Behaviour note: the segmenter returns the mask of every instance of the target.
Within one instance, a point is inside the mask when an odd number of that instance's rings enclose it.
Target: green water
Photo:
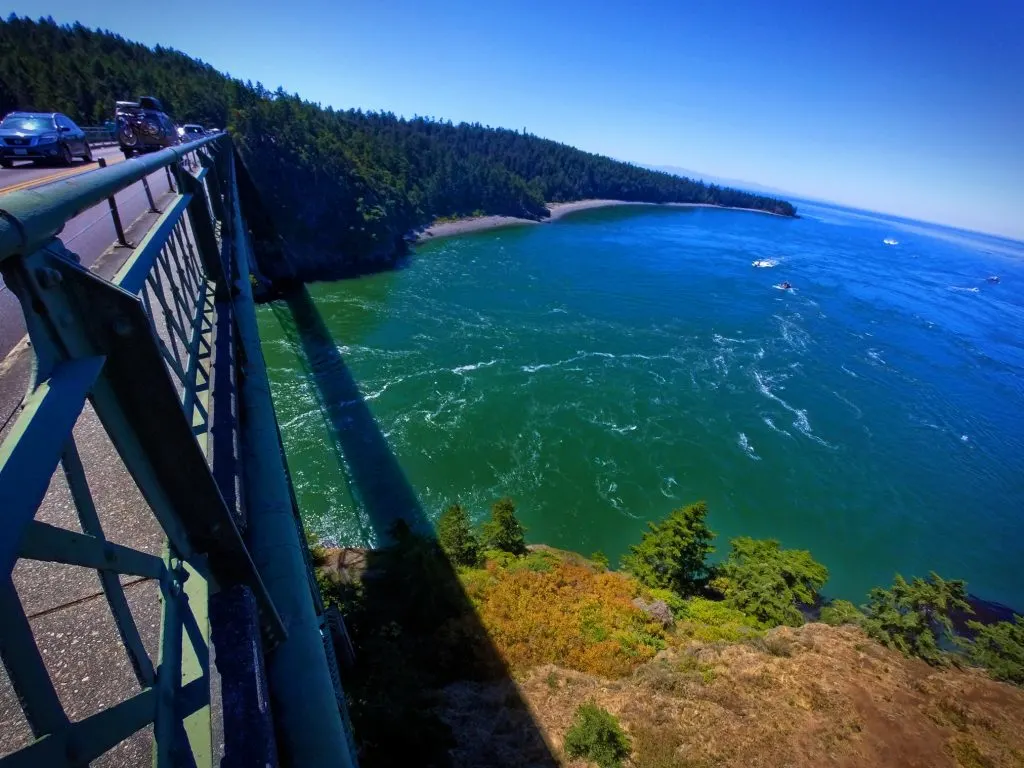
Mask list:
[[[1024,603],[1021,536],[1024,493],[1024,245],[945,229],[812,205],[799,220],[720,210],[608,209],[577,214],[554,224],[493,231],[425,244],[400,270],[338,283],[310,285],[312,308],[277,304],[260,309],[260,328],[290,466],[307,524],[323,538],[345,544],[373,544],[388,515],[411,510],[432,520],[446,503],[459,500],[480,520],[496,496],[514,496],[531,540],[617,558],[651,521],[682,504],[706,498],[722,550],[728,537],[742,534],[780,538],[785,546],[808,548],[832,570],[828,593],[861,601],[868,587],[889,581],[894,571],[965,578],[975,594],[1020,606]],[[777,261],[774,268],[753,268],[756,258]],[[785,278],[796,291],[772,287]]]

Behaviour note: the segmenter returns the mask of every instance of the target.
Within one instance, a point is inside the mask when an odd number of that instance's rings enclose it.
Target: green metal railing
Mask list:
[[[311,592],[305,546],[279,444],[258,337],[249,277],[250,252],[245,224],[235,195],[234,156],[229,137],[221,134],[29,191],[5,195],[0,216],[0,272],[21,303],[36,359],[33,382],[19,416],[0,448],[0,655],[35,741],[0,759],[0,766],[85,765],[151,723],[155,766],[218,764],[211,733],[210,594],[240,586],[249,591],[257,607],[259,631],[280,762],[292,765],[355,765],[332,644],[326,641],[323,607]],[[139,687],[135,696],[73,723],[59,698],[11,576],[18,558],[94,568]],[[177,180],[176,194],[110,282],[85,269],[57,238],[67,220],[163,167],[171,169]],[[73,430],[88,401],[146,503],[168,540],[162,556],[113,543],[105,537]],[[163,604],[158,660],[150,659],[126,599],[122,576],[153,580]],[[210,467],[211,440],[237,438],[241,448],[237,472],[245,503],[227,504]],[[58,466],[66,480],[82,531],[61,528],[35,519]],[[238,381],[232,436],[212,435],[211,412],[218,366],[231,366],[229,381]],[[232,354],[223,359],[214,355],[215,335],[228,333]]]

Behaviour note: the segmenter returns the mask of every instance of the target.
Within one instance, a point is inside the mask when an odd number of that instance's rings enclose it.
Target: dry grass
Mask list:
[[[875,645],[856,628],[812,624],[798,629],[780,628],[769,632],[765,649],[743,643],[668,649],[624,679],[612,680],[549,665],[540,666],[525,675],[518,688],[531,716],[537,720],[551,748],[561,755],[561,740],[580,701],[592,699],[618,717],[634,742],[633,768],[716,766],[941,766],[971,768],[1024,767],[1024,691],[972,671],[936,670]],[[485,684],[458,686],[458,711],[486,718],[497,716],[487,705],[500,698]],[[456,739],[467,738],[470,729],[456,727]],[[487,763],[457,760],[458,765],[482,765]],[[447,691],[446,706],[451,706],[453,691]],[[511,754],[516,746],[503,743]]]

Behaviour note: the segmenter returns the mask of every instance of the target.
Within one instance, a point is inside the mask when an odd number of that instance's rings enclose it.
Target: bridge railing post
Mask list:
[[[192,196],[187,207],[201,261],[208,274],[214,282],[217,301],[229,300],[228,281],[220,255],[220,250],[207,196],[207,192],[202,182],[178,164],[176,169],[178,178],[178,188],[182,194],[188,194]]]

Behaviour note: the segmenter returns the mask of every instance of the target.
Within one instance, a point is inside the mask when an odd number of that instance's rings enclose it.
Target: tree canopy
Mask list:
[[[83,124],[101,123],[111,118],[115,100],[153,94],[161,99],[175,120],[229,128],[274,225],[289,246],[285,262],[262,266],[271,276],[328,277],[393,259],[402,248],[405,235],[439,217],[486,213],[538,218],[548,215],[546,203],[591,198],[652,202],[679,202],[750,208],[794,216],[795,208],[788,202],[641,168],[519,131],[424,117],[326,108],[295,95],[235,79],[180,52],[160,47],[152,49],[109,32],[91,30],[81,25],[62,26],[49,19],[34,21],[12,15],[0,24],[0,110],[33,109],[61,111]]]
[[[516,515],[514,502],[506,496],[494,503],[491,512],[491,519],[484,523],[481,534],[484,548],[499,550],[516,555],[520,555],[526,553],[525,530]]]
[[[669,589],[680,595],[695,594],[706,581],[708,574],[706,559],[714,550],[712,543],[715,535],[706,524],[707,506],[705,502],[697,503],[675,510],[664,520],[658,523],[648,523],[648,531],[644,533],[639,544],[630,547],[630,552],[622,558],[622,565],[644,585],[655,589]]]
[[[940,647],[939,639],[944,635],[953,636],[951,613],[958,611],[971,613],[972,609],[967,601],[966,583],[959,580],[945,580],[932,571],[927,579],[915,577],[908,583],[899,573],[895,577],[892,587],[888,589],[878,587],[871,590],[865,612],[864,629],[873,637],[889,647],[908,655],[918,656],[930,664],[940,665],[946,663],[948,657]]]
[[[778,541],[772,539],[760,540],[747,537],[741,537],[730,540],[730,555],[720,567],[713,586],[723,594],[727,604],[769,625],[800,626],[804,620],[798,606],[815,604],[819,591],[828,579],[828,568],[813,559],[809,551],[782,549]]]

